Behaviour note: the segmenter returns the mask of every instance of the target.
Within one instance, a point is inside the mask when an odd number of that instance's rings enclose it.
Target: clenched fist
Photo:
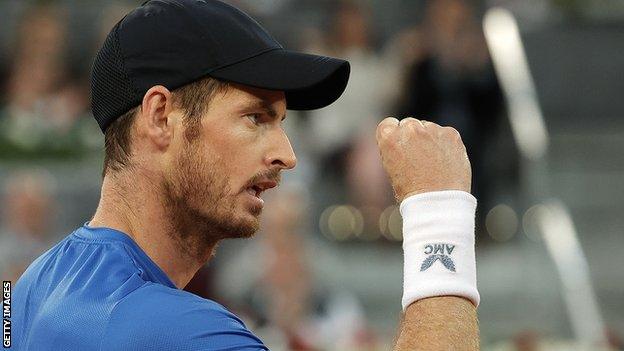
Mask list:
[[[394,118],[388,117],[378,124],[376,136],[384,168],[388,174],[395,193],[395,197],[399,203],[408,196],[431,191],[450,190],[459,190],[470,192],[471,188],[471,169],[464,145],[458,132],[453,127],[443,127],[431,122],[408,118],[399,121]]]

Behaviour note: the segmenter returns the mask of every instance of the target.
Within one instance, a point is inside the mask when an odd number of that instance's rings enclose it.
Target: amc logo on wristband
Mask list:
[[[421,265],[420,272],[425,271],[431,267],[436,261],[440,261],[444,267],[448,270],[452,272],[456,271],[454,263],[450,256],[455,248],[455,245],[442,243],[437,243],[433,244],[429,244],[425,245],[424,250],[424,254],[429,255],[423,262]]]

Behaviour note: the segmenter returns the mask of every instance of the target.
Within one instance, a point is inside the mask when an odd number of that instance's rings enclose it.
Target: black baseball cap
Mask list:
[[[349,63],[341,59],[295,52],[284,49],[260,24],[239,9],[218,0],[151,0],[129,13],[114,26],[96,56],[91,73],[91,101],[94,116],[103,132],[117,118],[141,103],[144,95],[151,86],[162,85],[172,90],[208,76],[222,80],[265,89],[285,91],[288,110],[310,110],[325,107],[338,99],[346,87],[350,71]]]

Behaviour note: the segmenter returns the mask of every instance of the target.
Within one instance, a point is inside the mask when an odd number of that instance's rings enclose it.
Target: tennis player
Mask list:
[[[295,167],[296,159],[282,125],[287,110],[319,109],[332,103],[344,92],[349,76],[349,64],[342,60],[287,51],[247,14],[217,0],[151,0],[128,14],[113,27],[95,60],[92,72],[92,111],[105,137],[105,156],[101,199],[94,217],[32,263],[13,289],[12,349],[25,350],[268,350],[240,319],[219,304],[181,290],[214,253],[221,239],[252,237],[257,230],[263,206],[262,193],[279,185],[281,172]],[[378,127],[377,138],[384,165],[391,179],[404,220],[405,289],[402,303],[404,311],[394,350],[478,350],[476,310],[479,300],[475,282],[474,233],[475,200],[470,194],[470,164],[457,131],[419,120],[386,118]]]

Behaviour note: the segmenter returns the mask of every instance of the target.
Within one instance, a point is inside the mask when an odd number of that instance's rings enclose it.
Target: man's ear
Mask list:
[[[143,134],[153,142],[158,148],[166,148],[173,137],[174,125],[171,114],[173,110],[173,101],[172,94],[165,86],[157,85],[149,89],[145,94],[142,102],[140,124],[138,133]]]

